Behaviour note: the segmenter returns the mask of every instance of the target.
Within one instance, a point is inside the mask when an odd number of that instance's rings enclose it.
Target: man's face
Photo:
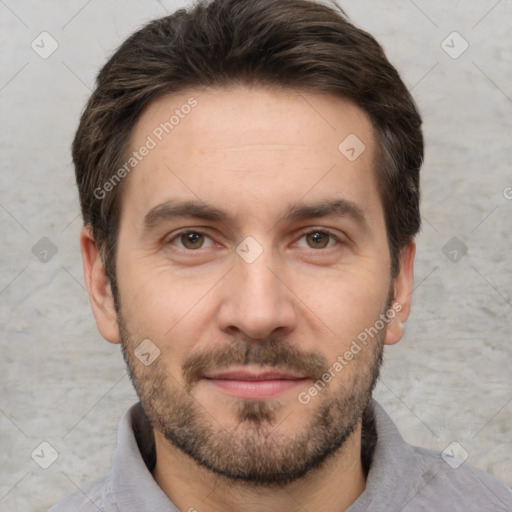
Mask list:
[[[344,356],[361,333],[375,325],[388,308],[392,281],[383,209],[376,186],[373,164],[376,140],[369,119],[359,108],[335,96],[241,88],[199,90],[167,97],[151,104],[133,131],[131,150],[137,150],[152,138],[156,144],[127,177],[123,194],[116,269],[120,303],[119,320],[124,328],[123,347],[137,391],[157,433],[207,468],[229,477],[261,483],[293,480],[324,461],[357,429],[378,372],[387,323],[350,358]],[[193,96],[198,104],[158,141],[156,129]],[[142,341],[151,340],[149,353],[159,355],[150,365],[145,366],[133,352]],[[330,379],[324,378],[316,393],[309,388],[330,369]],[[362,146],[354,146],[354,134],[366,147],[355,160]],[[342,369],[332,367],[343,358]],[[339,144],[349,136],[348,147]]]

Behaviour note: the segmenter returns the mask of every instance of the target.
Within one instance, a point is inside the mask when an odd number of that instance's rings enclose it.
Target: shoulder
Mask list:
[[[374,413],[377,429],[377,439],[370,468],[367,479],[365,491],[349,510],[353,512],[387,512],[391,511],[412,512],[432,511],[443,512],[512,512],[512,490],[499,480],[463,460],[457,459],[455,451],[444,452],[413,446],[405,442],[391,418],[377,402],[372,401],[372,409]]]
[[[100,477],[80,488],[70,493],[63,498],[55,505],[50,508],[47,512],[98,512],[99,509],[103,512],[118,512],[118,509],[113,500],[111,482],[111,472]]]
[[[436,504],[442,510],[473,512],[480,512],[484,510],[489,512],[512,511],[512,490],[498,479],[468,463],[451,456],[438,451],[410,446],[422,469],[422,476],[411,491],[408,505],[403,511],[431,510],[427,508],[419,508],[424,504]]]

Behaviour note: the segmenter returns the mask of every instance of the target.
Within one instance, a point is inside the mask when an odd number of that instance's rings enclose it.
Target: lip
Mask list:
[[[206,378],[218,380],[218,379],[251,381],[274,380],[297,380],[306,378],[305,376],[294,374],[290,372],[275,370],[259,371],[259,372],[243,369],[241,370],[232,370],[208,374],[204,376]]]
[[[214,386],[216,389],[233,396],[244,399],[263,399],[276,397],[296,388],[311,378],[284,371],[275,370],[265,371],[251,371],[247,369],[241,370],[232,370],[214,373],[206,375],[203,380],[208,384]]]

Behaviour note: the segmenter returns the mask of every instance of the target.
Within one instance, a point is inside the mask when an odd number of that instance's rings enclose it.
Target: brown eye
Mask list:
[[[316,231],[306,234],[306,240],[309,247],[315,249],[321,249],[325,248],[330,243],[331,235],[324,232]]]
[[[180,236],[180,240],[182,245],[187,249],[191,249],[192,250],[196,249],[200,249],[203,245],[205,241],[205,237],[203,234],[195,232],[188,232],[190,233],[185,233]]]

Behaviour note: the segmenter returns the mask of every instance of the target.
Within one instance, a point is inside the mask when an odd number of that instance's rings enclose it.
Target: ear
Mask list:
[[[393,288],[394,292],[392,305],[390,309],[391,313],[387,317],[392,318],[387,327],[385,339],[385,344],[391,345],[397,343],[402,338],[404,330],[404,325],[408,318],[410,313],[411,303],[411,298],[414,281],[414,261],[416,249],[416,245],[414,239],[402,249],[400,257],[400,270],[394,282]]]
[[[108,341],[112,343],[120,343],[120,332],[111,288],[100,253],[93,236],[91,226],[85,226],[82,230],[80,236],[80,242],[82,257],[85,283],[89,294],[92,308],[98,329],[103,337]]]

